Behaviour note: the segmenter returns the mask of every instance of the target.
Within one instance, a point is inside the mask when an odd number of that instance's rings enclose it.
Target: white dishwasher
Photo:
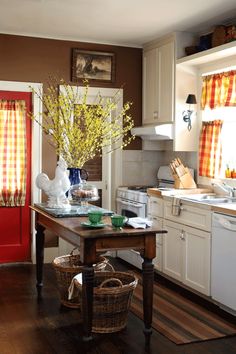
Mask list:
[[[211,297],[231,310],[236,311],[236,217],[215,213],[213,213],[212,228],[212,260],[211,269],[212,273],[211,282]]]

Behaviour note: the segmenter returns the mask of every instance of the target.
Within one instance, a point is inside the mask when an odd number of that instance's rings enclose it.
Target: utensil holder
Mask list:
[[[188,169],[188,168],[185,167],[185,171],[186,173],[181,176],[180,176],[173,174],[174,180],[174,188],[179,189],[188,189],[197,188],[197,186],[193,179],[191,174]]]

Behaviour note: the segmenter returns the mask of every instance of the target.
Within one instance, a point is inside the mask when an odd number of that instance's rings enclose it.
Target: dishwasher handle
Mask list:
[[[214,224],[214,223],[218,223],[220,226],[228,230],[232,231],[236,231],[236,218],[234,223],[231,218],[231,220],[226,217],[217,215],[218,216],[214,215],[214,219],[213,226]]]

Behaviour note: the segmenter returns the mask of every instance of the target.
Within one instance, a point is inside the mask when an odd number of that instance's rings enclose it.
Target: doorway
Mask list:
[[[7,191],[20,184],[21,173],[24,175],[26,185],[25,192],[25,200],[24,205],[20,205],[14,200],[12,202],[14,206],[0,206],[0,263],[26,261],[30,261],[31,255],[30,246],[30,212],[29,207],[31,199],[31,121],[27,118],[26,113],[32,111],[32,94],[29,92],[0,91],[0,99],[8,102],[4,107],[4,112],[9,112],[3,116],[5,124],[1,124],[2,128],[2,132],[1,136],[4,137],[1,148],[4,157],[10,154],[8,162],[5,158],[0,165],[0,170],[5,172],[1,175],[3,183],[2,190],[6,190],[6,198],[5,203],[10,197]],[[21,116],[23,116],[23,121],[25,133],[24,139],[21,148],[25,153],[24,164],[26,164],[26,172],[21,172],[20,162],[20,155],[16,145],[21,133],[17,131],[17,126],[21,120]],[[17,110],[11,110],[17,101],[23,102],[26,112],[20,114]],[[11,137],[13,128],[16,136]],[[8,176],[12,170],[12,175],[9,180]],[[7,134],[3,133],[3,131],[7,131]],[[16,154],[19,154],[18,159]],[[13,185],[13,180],[16,181]]]
[[[89,161],[84,167],[86,170],[86,166],[92,170],[94,169],[94,164],[96,164],[96,173],[91,173],[88,182],[96,186],[100,192],[102,202],[101,206],[106,209],[113,210],[115,211],[116,207],[116,191],[118,186],[122,185],[122,152],[120,149],[116,149],[112,154],[108,154],[104,153],[100,159],[98,158],[93,161]],[[89,87],[86,103],[90,105],[96,104],[98,95],[106,99],[112,99],[119,89],[116,88]],[[61,255],[69,253],[73,247],[61,238],[59,238],[59,254]],[[123,90],[119,88],[120,95],[116,110],[116,111],[112,113],[118,116],[122,109],[123,105]],[[78,104],[82,103],[79,100],[83,95],[84,86],[73,86],[75,97],[78,97]],[[60,87],[60,92],[66,94],[65,86],[64,88],[62,84]]]
[[[99,189],[103,189],[103,207],[115,210],[115,195],[117,187],[122,184],[122,153],[120,150],[116,150],[112,155],[108,155],[104,158],[107,158],[103,165],[103,177],[106,175],[109,179],[103,178],[103,181],[90,181],[95,183]],[[39,125],[32,120],[31,133],[32,133],[31,156],[32,166],[31,173],[31,199],[30,203],[32,204],[41,202],[41,192],[35,185],[36,176],[42,172],[42,133]],[[31,87],[37,92],[42,92],[42,84],[38,83],[17,82],[11,81],[0,81],[0,91],[27,92],[32,92]],[[62,243],[57,247],[45,248],[44,259],[45,263],[50,262],[59,255],[67,253],[71,249],[71,245]],[[35,224],[34,213],[30,213],[31,247],[31,260],[34,264],[36,261],[35,248],[35,231],[34,226]],[[117,91],[117,89],[99,88],[90,88],[91,98],[97,95],[98,91],[103,97],[112,97]],[[32,100],[33,114],[39,117],[40,112],[42,112],[42,103],[36,95],[32,95]],[[117,110],[121,110],[123,105],[123,90],[121,90],[121,97]]]

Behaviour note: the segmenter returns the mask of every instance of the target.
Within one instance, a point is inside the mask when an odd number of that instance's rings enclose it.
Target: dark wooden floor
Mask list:
[[[55,275],[51,265],[45,265],[44,279],[43,300],[37,304],[37,299],[35,285],[35,266],[28,264],[15,265],[0,266],[0,354],[75,354],[79,353],[116,354],[134,354],[145,353],[144,345],[143,326],[142,321],[130,312],[127,328],[121,332],[109,335],[97,335],[92,343],[87,347],[83,345],[80,339],[82,334],[78,311],[61,307],[56,287]],[[228,338],[178,346],[173,343],[157,332],[153,331],[150,353],[154,354],[236,354],[236,336]]]

